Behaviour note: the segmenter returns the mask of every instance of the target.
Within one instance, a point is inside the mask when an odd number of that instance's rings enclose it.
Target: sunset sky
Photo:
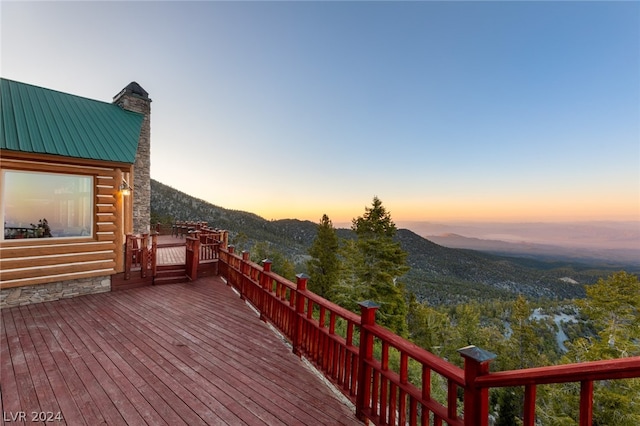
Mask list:
[[[224,208],[250,211],[268,219],[294,218],[318,221],[325,212],[334,222],[347,222],[361,214],[377,195],[396,221],[527,221],[638,220],[640,216],[640,2],[101,2],[1,2],[1,77],[108,102],[131,81],[137,81],[152,97],[152,178]]]

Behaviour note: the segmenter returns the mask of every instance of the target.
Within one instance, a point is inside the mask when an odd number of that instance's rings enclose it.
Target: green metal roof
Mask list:
[[[124,110],[114,104],[94,100],[6,79],[0,79],[0,149],[31,153],[50,154],[77,158],[113,161],[133,164],[135,160],[139,137],[144,116],[138,113]]]

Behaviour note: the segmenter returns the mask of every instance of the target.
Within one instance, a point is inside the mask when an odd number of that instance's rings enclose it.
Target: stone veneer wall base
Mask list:
[[[111,276],[102,276],[42,284],[3,289],[0,290],[0,309],[10,307],[57,300],[84,295],[108,292],[111,290]]]

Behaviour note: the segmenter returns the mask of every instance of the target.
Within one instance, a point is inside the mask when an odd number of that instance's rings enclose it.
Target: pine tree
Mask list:
[[[531,320],[532,310],[527,300],[521,295],[513,302],[511,314],[509,320],[512,332],[507,343],[507,347],[512,356],[503,361],[507,369],[516,369],[529,368],[547,364],[547,357],[539,351],[543,344],[542,339]]]
[[[328,294],[328,299],[337,304],[353,312],[359,313],[359,309],[358,302],[366,300],[368,292],[366,286],[360,279],[361,273],[364,263],[364,259],[357,247],[355,240],[345,240],[340,249],[340,257],[342,260],[340,264],[338,283],[331,288]]]
[[[356,246],[362,257],[363,265],[359,272],[359,279],[366,287],[366,298],[380,304],[380,309],[377,317],[380,324],[403,336],[407,335],[407,326],[406,319],[407,309],[404,286],[396,280],[410,270],[406,264],[407,253],[403,251],[398,243],[392,240],[398,230],[378,197],[374,197],[371,207],[366,207],[364,215],[352,220],[352,229],[356,235]]]
[[[607,359],[640,355],[640,283],[637,276],[623,271],[614,274],[605,280],[601,279],[594,285],[586,288],[587,298],[580,303],[581,310],[593,323],[598,331],[598,338],[593,346],[598,349],[598,358]]]
[[[501,388],[497,390],[498,394],[498,417],[495,426],[512,426],[521,423],[519,417],[520,391],[519,389],[510,388]]]
[[[407,319],[409,334],[408,338],[417,345],[437,355],[442,356],[445,344],[448,347],[452,346],[450,342],[453,329],[449,317],[444,313],[440,312],[435,309],[417,301],[414,294],[410,294],[408,308]]]
[[[307,262],[310,277],[309,284],[309,289],[315,293],[323,297],[327,297],[331,289],[337,285],[340,263],[338,258],[339,240],[331,221],[325,213],[317,227],[317,235],[309,250],[309,255],[313,258]]]

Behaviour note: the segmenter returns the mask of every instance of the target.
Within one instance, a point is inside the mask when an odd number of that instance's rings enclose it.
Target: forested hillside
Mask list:
[[[584,284],[592,284],[599,278],[607,275],[610,271],[578,269],[571,265],[558,266],[528,261],[528,266],[521,265],[517,259],[491,255],[469,250],[444,248],[406,229],[401,229],[395,237],[408,254],[407,262],[411,269],[402,279],[408,290],[415,294],[418,300],[436,305],[466,302],[471,300],[514,299],[519,293],[533,299],[539,298],[564,299],[584,296]],[[156,181],[151,181],[151,205],[153,220],[169,223],[175,220],[205,220],[212,226],[228,230],[230,234],[230,241],[240,250],[250,250],[258,241],[269,244],[295,263],[297,271],[303,272],[309,249],[316,235],[317,223],[292,219],[269,221],[251,213],[226,209],[196,198]],[[337,229],[338,236],[342,239],[353,238],[352,231],[348,229]]]

